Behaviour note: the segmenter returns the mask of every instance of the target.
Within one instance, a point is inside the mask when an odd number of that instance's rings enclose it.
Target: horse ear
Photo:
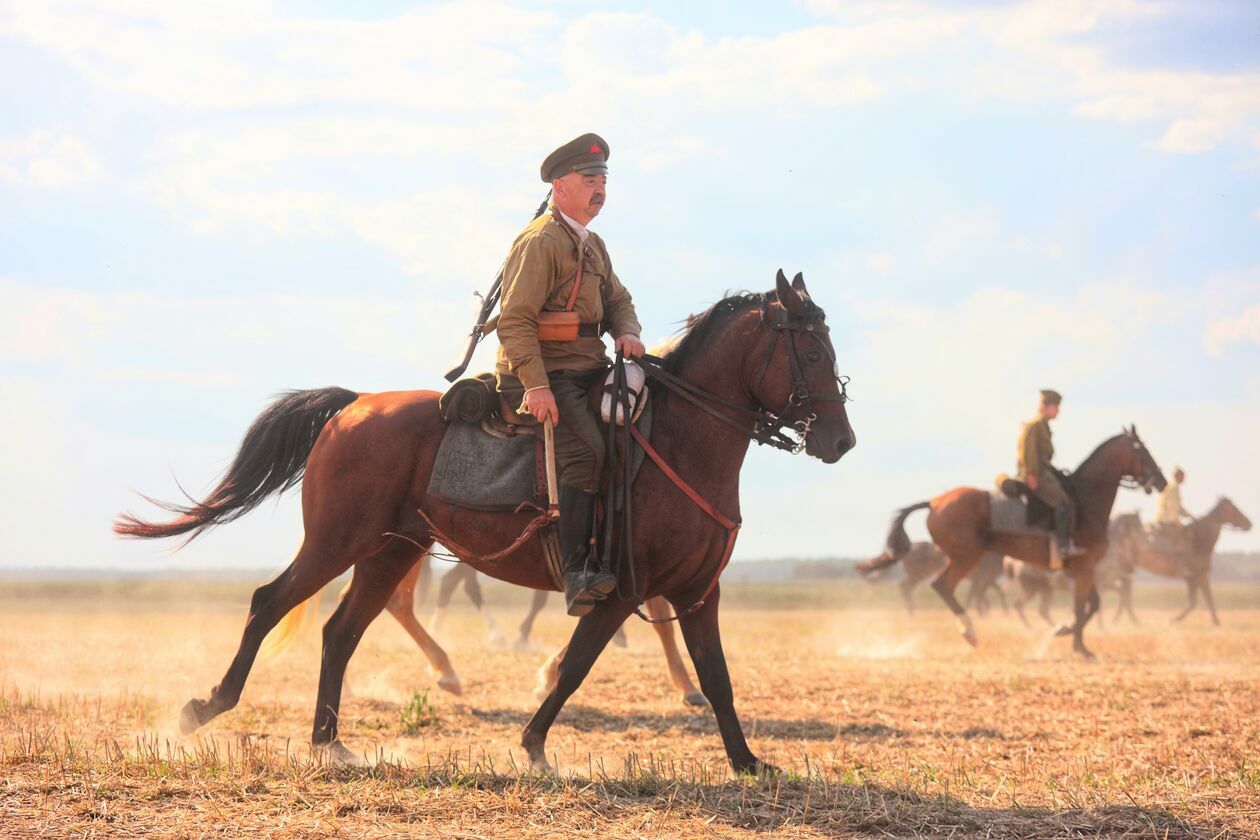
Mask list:
[[[802,272],[798,272],[794,277],[792,281],[792,288],[804,294],[808,293],[807,292]]]
[[[802,315],[805,310],[804,300],[801,294],[789,284],[781,268],[776,275],[776,292],[779,303],[792,315]]]

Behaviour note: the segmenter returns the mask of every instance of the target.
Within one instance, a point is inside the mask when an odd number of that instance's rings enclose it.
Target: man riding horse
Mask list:
[[[1046,389],[1040,392],[1038,416],[1024,425],[1018,444],[1018,463],[1019,477],[1054,513],[1054,528],[1057,550],[1050,553],[1050,568],[1056,570],[1063,569],[1063,559],[1080,556],[1085,552],[1072,541],[1075,527],[1075,508],[1061,481],[1061,474],[1051,463],[1054,453],[1050,421],[1058,416],[1062,397],[1057,391]]]
[[[1149,534],[1156,548],[1171,555],[1182,555],[1189,552],[1190,546],[1184,520],[1188,517],[1182,506],[1180,488],[1185,478],[1185,474],[1181,467],[1176,467],[1173,479],[1158,496],[1155,516],[1149,528]]]
[[[615,337],[615,348],[629,358],[643,356],[644,350],[632,297],[615,274],[603,239],[586,228],[601,210],[606,198],[608,145],[600,136],[588,132],[548,154],[541,167],[542,181],[552,184],[551,206],[517,235],[504,266],[496,373],[499,392],[521,412],[555,424],[555,450],[559,486],[559,537],[564,560],[566,602],[569,616],[584,616],[617,585],[615,576],[600,566],[591,549],[597,491],[604,459],[604,439],[587,397],[590,388],[610,364],[601,335],[607,331]]]

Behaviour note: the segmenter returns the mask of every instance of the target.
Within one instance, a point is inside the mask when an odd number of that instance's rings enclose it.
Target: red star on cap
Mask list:
[[[593,143],[588,149],[588,153],[593,154],[602,154],[602,148],[597,144]]]

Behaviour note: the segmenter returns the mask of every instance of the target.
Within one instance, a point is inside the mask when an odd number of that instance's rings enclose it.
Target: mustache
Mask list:
[[[595,205],[602,205],[605,200],[605,196],[603,194],[597,193],[591,196],[590,204]]]

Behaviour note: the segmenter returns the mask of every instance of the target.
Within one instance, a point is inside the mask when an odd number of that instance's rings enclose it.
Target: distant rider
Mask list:
[[[1054,452],[1050,422],[1058,416],[1062,397],[1056,390],[1041,390],[1037,417],[1024,425],[1018,444],[1019,476],[1038,497],[1049,505],[1054,512],[1054,529],[1057,551],[1050,551],[1050,569],[1061,570],[1063,559],[1081,556],[1085,551],[1074,543],[1075,512],[1073,504],[1062,484],[1059,471],[1051,464]]]

